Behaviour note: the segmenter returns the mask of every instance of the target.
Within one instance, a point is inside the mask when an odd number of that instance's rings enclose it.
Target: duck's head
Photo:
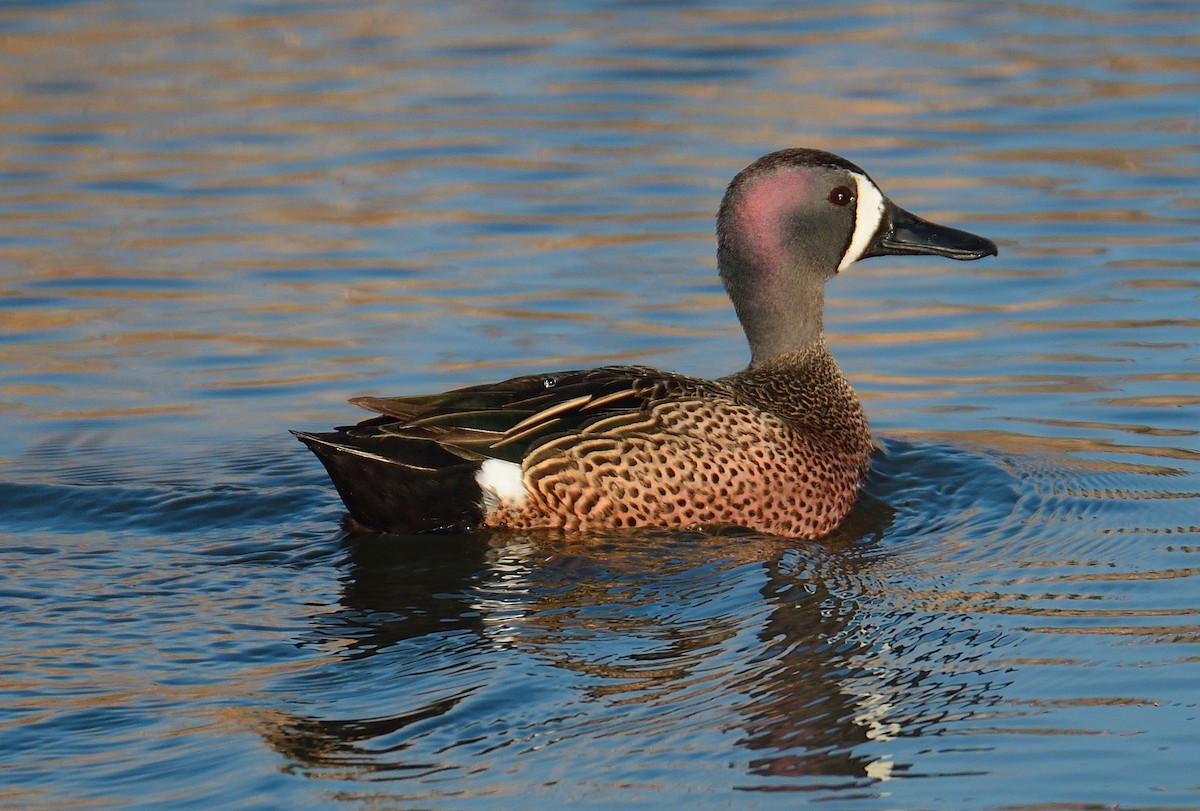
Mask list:
[[[893,204],[860,167],[834,154],[812,149],[787,149],[764,156],[737,174],[728,187],[717,216],[719,274],[732,300],[752,349],[752,365],[805,348],[822,337],[823,283],[858,260],[870,256],[928,254],[969,261],[998,253],[994,243],[977,235],[929,222]]]

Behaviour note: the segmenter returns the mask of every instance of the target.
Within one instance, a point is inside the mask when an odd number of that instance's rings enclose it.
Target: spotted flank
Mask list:
[[[714,381],[632,365],[526,376],[424,397],[358,397],[351,402],[377,416],[324,433],[292,432],[322,460],[357,527],[384,533],[447,532],[481,527],[593,529],[735,525],[788,537],[817,538],[833,530],[854,505],[874,447],[864,412],[826,345],[822,329],[824,281],[862,258],[892,254],[925,254],[972,260],[997,253],[994,244],[978,236],[925,221],[891,203],[860,168],[840,157],[816,150],[792,149],[769,154],[740,172],[731,183],[718,212],[718,270],[748,337],[752,359],[747,369]]]

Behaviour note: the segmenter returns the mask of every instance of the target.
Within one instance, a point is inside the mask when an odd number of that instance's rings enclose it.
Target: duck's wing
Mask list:
[[[370,528],[393,532],[460,529],[478,524],[482,517],[480,486],[476,477],[482,464],[491,458],[519,465],[532,449],[551,440],[586,432],[589,426],[603,419],[605,431],[620,431],[627,422],[631,430],[644,423],[653,404],[719,385],[714,383],[635,366],[612,366],[588,370],[533,375],[432,395],[412,397],[358,397],[349,402],[380,415],[362,422],[323,433],[292,432],[321,459],[354,518]]]
[[[703,381],[637,366],[613,366],[594,369],[524,376],[490,384],[459,389],[441,394],[415,397],[358,397],[349,402],[381,416],[341,430],[355,435],[428,441],[457,456],[478,461],[490,458],[519,463],[531,448],[551,438],[582,431],[593,422],[623,414],[634,418],[654,403],[679,393],[713,385]]]

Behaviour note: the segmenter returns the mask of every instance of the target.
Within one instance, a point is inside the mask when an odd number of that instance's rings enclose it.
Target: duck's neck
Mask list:
[[[823,342],[824,279],[815,279],[812,273],[791,267],[783,260],[768,262],[745,256],[730,247],[719,251],[720,276],[733,303],[751,349],[751,368],[779,357],[803,352]]]
[[[822,353],[831,358],[824,340],[823,329],[824,296],[822,288],[801,291],[799,295],[790,293],[760,301],[749,318],[742,318],[751,352],[750,368],[757,368],[787,358],[804,358],[810,355]]]

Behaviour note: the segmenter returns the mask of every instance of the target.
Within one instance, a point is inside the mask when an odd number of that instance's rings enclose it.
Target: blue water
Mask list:
[[[1192,3],[682,4],[380,3],[176,4],[84,1],[0,5],[0,720],[0,806],[18,808],[671,808],[1200,808],[1200,370],[1200,139],[1200,16]],[[540,370],[634,361],[709,376],[742,367],[749,353],[714,273],[713,213],[728,178],[763,152],[797,144],[829,149],[860,163],[899,205],[998,241],[1000,257],[966,265],[930,259],[869,259],[843,272],[828,288],[827,333],[880,438],[866,497],[840,530],[819,544],[732,531],[403,538],[345,535],[340,502],[316,460],[285,432],[353,421],[352,394],[417,394]]]

